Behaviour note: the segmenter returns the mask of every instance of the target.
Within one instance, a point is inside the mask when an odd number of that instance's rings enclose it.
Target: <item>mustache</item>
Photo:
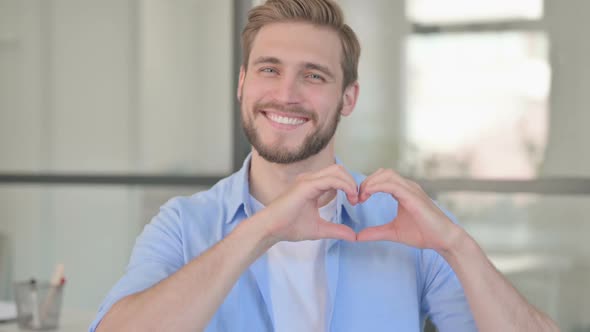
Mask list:
[[[298,106],[290,106],[282,104],[277,102],[272,101],[270,102],[258,102],[254,104],[254,111],[259,112],[265,109],[270,110],[270,109],[293,115],[294,116],[304,117],[309,119],[315,122],[317,121],[317,117],[316,113],[302,107]]]

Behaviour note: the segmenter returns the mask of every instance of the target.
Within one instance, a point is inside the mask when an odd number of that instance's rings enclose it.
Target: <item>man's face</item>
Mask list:
[[[241,72],[239,94],[241,100],[242,126],[251,144],[262,157],[271,162],[286,164],[304,160],[322,151],[332,139],[338,124],[343,106],[341,56],[341,44],[336,32],[327,28],[318,27],[305,23],[275,23],[263,27],[258,33],[253,43],[246,73]]]

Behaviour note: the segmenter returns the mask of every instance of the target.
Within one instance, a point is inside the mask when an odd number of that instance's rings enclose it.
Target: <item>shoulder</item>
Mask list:
[[[214,234],[218,234],[226,223],[232,219],[238,206],[236,199],[235,200],[236,191],[240,190],[230,176],[221,180],[208,190],[197,192],[189,196],[177,196],[170,199],[160,207],[160,211],[152,220],[150,225],[155,227],[162,228],[172,231],[182,237],[190,237],[196,234],[206,237],[215,238]]]
[[[180,220],[184,222],[190,222],[202,217],[208,217],[221,214],[225,211],[231,208],[231,195],[241,188],[236,188],[234,181],[232,181],[232,175],[219,181],[212,187],[206,190],[195,193],[189,196],[177,196],[170,199],[161,207],[161,210],[168,210]]]
[[[177,196],[170,199],[160,207],[159,211],[144,228],[136,242],[136,248],[148,248],[150,253],[167,251],[173,257],[184,257],[185,262],[207,249],[225,237],[230,230],[231,223],[227,223],[234,217],[237,208],[232,210],[231,198],[227,193],[232,190],[230,178],[223,179],[211,188],[188,196]]]

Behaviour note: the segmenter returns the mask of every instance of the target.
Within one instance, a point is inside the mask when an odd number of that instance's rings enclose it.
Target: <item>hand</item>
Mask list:
[[[364,180],[359,189],[359,202],[363,203],[373,194],[379,192],[390,193],[398,202],[398,212],[396,217],[390,222],[384,225],[364,229],[357,236],[357,241],[372,241],[387,240],[401,243],[420,248],[429,248],[437,250],[449,250],[458,235],[458,227],[439,209],[418,184],[402,177],[391,169],[380,169]]]
[[[320,207],[318,201],[322,195],[334,190],[343,190],[352,204],[356,204],[358,200],[358,191],[356,183],[351,175],[341,165],[334,165],[314,173],[306,173],[298,176],[294,184],[285,192],[259,213],[267,225],[267,229],[274,242],[311,240],[327,238],[341,239],[349,241],[356,241],[356,234],[352,229],[344,225],[332,223],[321,218],[318,211]]]

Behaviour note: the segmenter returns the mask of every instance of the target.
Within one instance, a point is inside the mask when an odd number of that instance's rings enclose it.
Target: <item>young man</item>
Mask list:
[[[243,126],[253,148],[242,169],[205,192],[186,198],[175,198],[166,204],[138,238],[126,274],[109,293],[90,331],[115,331],[421,331],[426,315],[431,318],[440,331],[557,331],[551,320],[528,304],[491,264],[475,241],[436,206],[418,185],[403,178],[392,170],[380,169],[366,178],[345,169],[334,157],[334,134],[340,117],[352,114],[358,96],[357,69],[360,47],[354,33],[343,21],[340,8],[330,0],[271,0],[253,9],[243,34],[244,60],[237,93],[241,104]]]

